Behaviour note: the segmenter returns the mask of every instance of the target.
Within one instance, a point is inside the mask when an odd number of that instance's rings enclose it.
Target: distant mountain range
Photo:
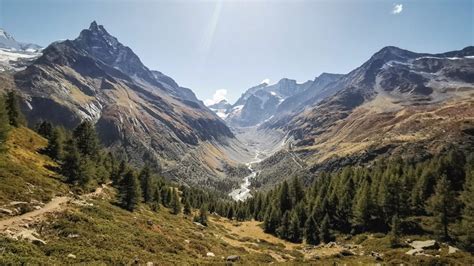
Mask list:
[[[303,83],[297,83],[295,80],[284,78],[275,84],[262,83],[249,89],[232,105],[224,104],[220,104],[220,109],[215,106],[208,106],[217,112],[221,118],[225,119],[230,125],[237,127],[245,127],[258,125],[271,119],[303,108],[307,102],[317,102],[326,97],[336,92],[335,90],[331,91],[324,88],[328,85],[336,80],[343,75],[323,73],[313,81],[307,81]]]
[[[24,43],[16,41],[15,38],[8,33],[4,30],[0,28],[0,72],[9,71],[18,71],[23,69],[32,62],[40,56],[42,47],[38,45],[29,43]]]

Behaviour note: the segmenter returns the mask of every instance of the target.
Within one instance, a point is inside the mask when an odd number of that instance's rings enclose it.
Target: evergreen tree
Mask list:
[[[190,215],[192,212],[192,210],[190,202],[187,196],[184,200],[184,204],[183,213],[186,215]]]
[[[289,226],[288,239],[293,242],[297,243],[301,242],[301,236],[300,221],[298,216],[296,212],[294,212],[291,216],[290,224]]]
[[[462,230],[465,235],[462,240],[464,246],[468,251],[473,252],[474,250],[474,156],[472,156],[466,170],[466,179],[463,192],[461,194],[461,199],[463,203],[464,207],[462,214]]]
[[[50,122],[46,121],[43,121],[36,126],[36,132],[42,136],[47,139],[51,139],[50,138],[53,132],[53,126]]]
[[[99,151],[99,140],[96,133],[95,129],[92,123],[88,121],[83,121],[80,125],[76,127],[73,133],[73,137],[75,138],[79,151],[83,155],[88,156],[92,158],[97,158]]]
[[[289,233],[290,222],[289,211],[285,211],[281,220],[280,225],[277,229],[276,232],[279,237],[283,239],[288,239]]]
[[[46,154],[52,158],[56,160],[61,160],[63,152],[63,140],[61,132],[56,128],[54,128],[51,132],[49,136],[47,148],[46,146],[45,150]]]
[[[25,120],[21,112],[19,103],[19,99],[17,95],[14,91],[10,91],[7,93],[6,100],[6,107],[9,119],[9,122],[11,126],[15,127],[19,127],[19,126],[24,124]]]
[[[141,193],[139,180],[133,170],[129,170],[124,176],[121,188],[120,194],[121,198],[120,202],[122,207],[130,211],[134,211],[138,205],[141,200]]]
[[[6,109],[4,100],[2,96],[0,94],[0,152],[3,152],[5,149],[5,144],[7,139],[9,128],[9,117]]]
[[[280,189],[279,200],[279,206],[281,213],[285,213],[287,211],[291,209],[292,202],[290,196],[288,183],[285,181],[284,181]]]
[[[292,180],[291,184],[291,188],[290,193],[291,191],[292,205],[295,206],[304,198],[305,192],[304,194],[304,190],[299,178],[295,177]]]
[[[275,233],[279,224],[280,219],[278,211],[277,212],[276,208],[271,207],[267,209],[264,220],[264,231],[267,233],[271,233],[271,234]]]
[[[154,211],[158,211],[160,207],[161,201],[161,192],[159,188],[157,187],[156,186],[153,198],[153,201],[152,206],[151,206]]]
[[[398,215],[394,215],[392,219],[390,235],[389,236],[390,244],[392,248],[397,247],[400,245],[400,222]]]
[[[180,213],[181,213],[181,205],[178,194],[174,188],[171,188],[171,199],[170,203],[171,213],[176,215]]]
[[[234,209],[232,205],[230,206],[229,206],[226,216],[228,219],[232,220],[234,216]]]
[[[320,228],[320,234],[319,236],[320,240],[324,242],[325,243],[332,241],[333,237],[330,231],[329,216],[326,214],[323,219]]]
[[[428,204],[428,210],[434,215],[435,219],[435,225],[444,240],[449,240],[449,234],[448,227],[449,223],[455,219],[457,214],[457,208],[458,206],[456,196],[452,190],[451,185],[449,181],[444,174],[436,184],[434,195],[429,199]]]
[[[199,223],[205,226],[209,225],[208,224],[207,215],[207,211],[204,205],[202,205],[197,216],[194,219],[194,221]]]
[[[140,172],[139,177],[140,180],[143,197],[144,202],[147,203],[151,202],[153,198],[153,190],[154,186],[153,177],[151,174],[151,171],[148,165],[145,165]]]
[[[70,140],[66,143],[65,152],[65,157],[63,162],[61,166],[61,173],[67,178],[67,182],[74,184],[78,183],[81,178],[82,173],[81,169],[81,156],[74,141],[75,140]]]
[[[367,228],[369,223],[370,217],[370,201],[371,197],[370,193],[369,184],[365,181],[359,189],[354,200],[353,210],[352,208],[353,213],[353,217],[352,222],[355,227],[359,228],[364,232]]]
[[[320,244],[319,232],[319,228],[318,228],[315,220],[312,215],[310,216],[309,216],[305,223],[304,230],[304,236],[307,244],[316,245]]]

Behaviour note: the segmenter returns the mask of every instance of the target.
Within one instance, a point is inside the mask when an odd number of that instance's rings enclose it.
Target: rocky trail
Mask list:
[[[18,240],[19,239],[26,239],[32,242],[45,244],[45,241],[38,238],[39,234],[34,229],[30,229],[31,226],[45,220],[48,214],[56,213],[64,211],[68,206],[68,204],[73,204],[83,206],[89,204],[86,200],[94,198],[101,197],[109,184],[104,184],[99,187],[93,192],[76,197],[68,196],[60,196],[52,198],[51,201],[41,207],[36,205],[34,210],[2,220],[0,220],[0,233],[10,238]]]

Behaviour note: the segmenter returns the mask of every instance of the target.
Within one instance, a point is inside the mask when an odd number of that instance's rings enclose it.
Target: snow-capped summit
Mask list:
[[[22,43],[15,40],[15,38],[3,29],[0,28],[0,72],[7,71],[16,71],[24,69],[26,66],[41,55],[41,48],[39,45],[28,43]]]
[[[33,52],[37,51],[41,49],[41,46],[34,44],[28,43],[24,43],[16,41],[14,37],[3,29],[1,27],[0,30],[0,48],[3,49],[7,49],[13,51],[18,51]]]

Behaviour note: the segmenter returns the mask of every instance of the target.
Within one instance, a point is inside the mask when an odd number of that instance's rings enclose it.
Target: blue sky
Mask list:
[[[265,79],[275,82],[284,77],[304,81],[311,79],[323,72],[345,73],[360,65],[383,46],[392,45],[419,52],[442,52],[459,49],[474,43],[474,0],[375,0],[249,1],[168,1],[58,0],[0,0],[0,26],[21,41],[32,42],[45,46],[54,41],[62,39],[73,39],[94,20],[104,25],[109,32],[135,51],[149,68],[161,71],[172,77],[181,85],[193,89],[200,99],[211,99],[216,91],[220,90],[217,96],[235,101],[243,91]]]

